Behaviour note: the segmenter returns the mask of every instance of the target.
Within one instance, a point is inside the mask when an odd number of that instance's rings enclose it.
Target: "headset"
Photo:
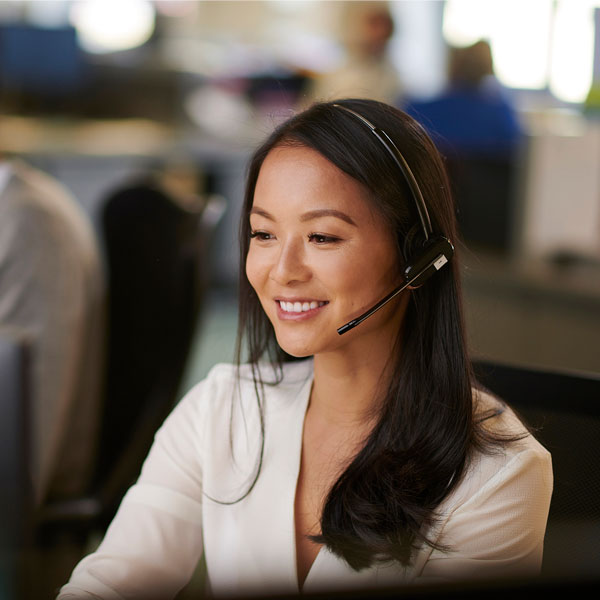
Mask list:
[[[441,235],[434,235],[428,210],[420,188],[407,162],[389,135],[384,130],[380,129],[359,113],[354,110],[340,104],[334,104],[333,106],[346,112],[368,127],[376,138],[383,146],[401,171],[409,189],[418,213],[419,221],[424,237],[423,249],[415,256],[410,256],[404,269],[402,284],[364,313],[337,329],[339,335],[343,334],[357,326],[389,302],[409,286],[418,287],[444,266],[450,262],[454,253],[454,246],[449,239]]]

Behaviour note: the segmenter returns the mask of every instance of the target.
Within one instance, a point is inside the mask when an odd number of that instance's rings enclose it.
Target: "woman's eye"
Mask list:
[[[250,233],[250,238],[253,239],[255,238],[261,241],[265,241],[269,240],[273,238],[272,234],[269,233],[265,231],[257,230],[252,230]]]
[[[332,236],[316,233],[311,233],[308,237],[309,241],[313,242],[317,244],[325,244],[338,242],[339,238]]]

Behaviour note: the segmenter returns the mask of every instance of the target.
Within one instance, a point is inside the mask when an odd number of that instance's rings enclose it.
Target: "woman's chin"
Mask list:
[[[279,346],[288,354],[296,358],[304,358],[309,357],[315,354],[314,345],[301,340],[290,340],[289,338],[281,339],[278,335],[277,339]]]
[[[280,344],[281,347],[287,354],[296,358],[307,358],[314,355],[314,353],[306,349],[298,349],[294,347],[287,346],[283,346]]]

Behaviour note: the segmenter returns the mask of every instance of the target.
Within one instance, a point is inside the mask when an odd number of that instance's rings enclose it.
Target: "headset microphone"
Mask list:
[[[367,126],[390,155],[402,173],[416,206],[420,224],[423,231],[425,241],[423,249],[416,257],[411,257],[404,270],[404,281],[402,285],[394,290],[366,312],[337,329],[339,335],[343,334],[360,324],[394,298],[409,286],[418,287],[451,260],[454,253],[454,248],[450,240],[442,236],[434,236],[428,211],[422,194],[415,177],[405,159],[388,134],[374,125],[359,113],[341,104],[335,104],[334,106],[347,112]]]
[[[408,265],[404,273],[404,283],[389,294],[364,313],[337,329],[338,334],[341,335],[354,328],[376,312],[408,287],[411,286],[417,287],[421,285],[432,275],[449,262],[455,249],[447,238],[438,237],[424,253],[419,256],[419,262]]]

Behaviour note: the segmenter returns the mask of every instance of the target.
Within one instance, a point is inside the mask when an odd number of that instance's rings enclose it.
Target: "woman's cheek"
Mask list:
[[[248,253],[245,266],[246,274],[247,278],[251,285],[255,290],[259,282],[260,273],[264,270],[264,267],[261,268],[259,257],[257,256],[255,251],[251,248]]]

